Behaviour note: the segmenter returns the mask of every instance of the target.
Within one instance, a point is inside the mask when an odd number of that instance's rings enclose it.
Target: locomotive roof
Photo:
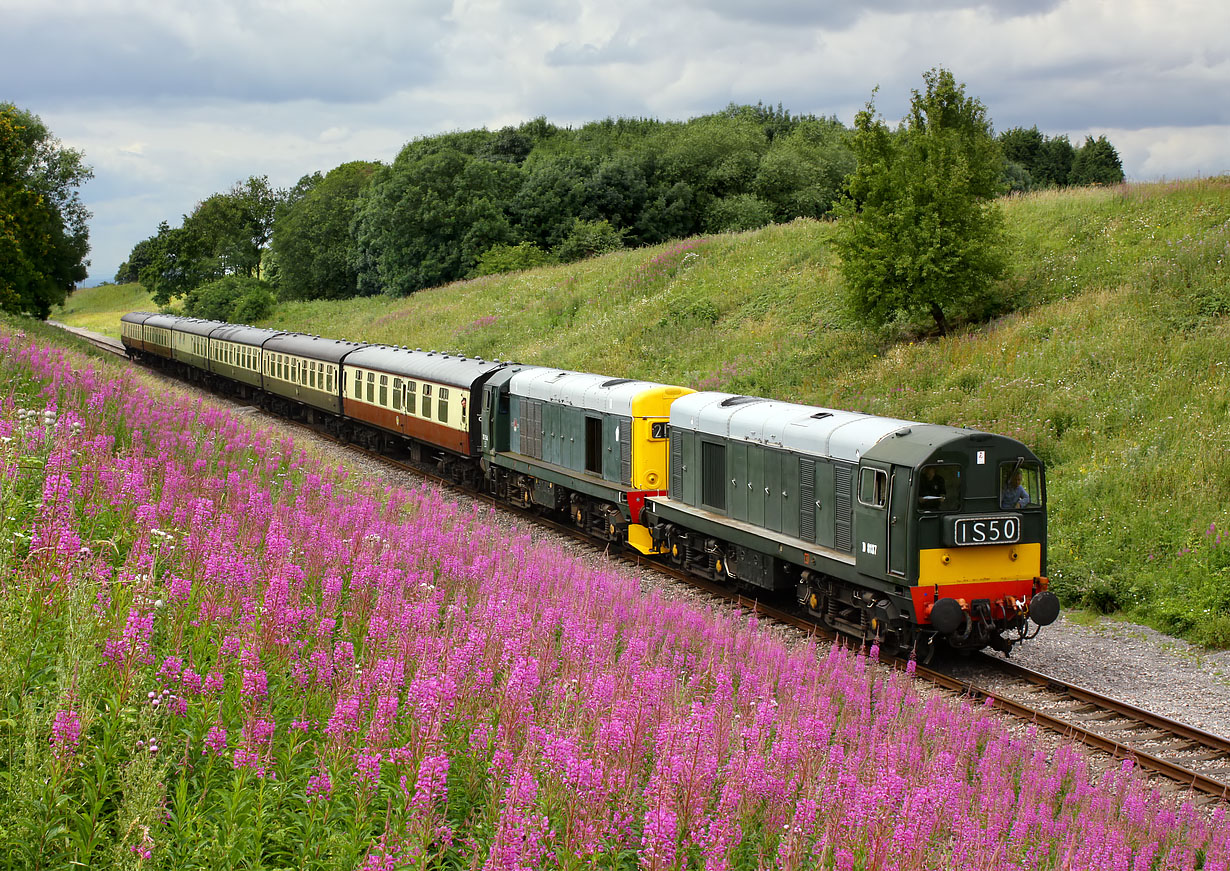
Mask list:
[[[332,363],[338,363],[351,352],[366,345],[356,342],[324,338],[298,333],[282,333],[269,338],[264,345],[264,351],[289,354]]]
[[[352,351],[345,359],[346,366],[356,366],[413,379],[420,379],[439,384],[469,389],[482,377],[508,364],[434,352],[426,352],[382,345],[365,345]]]
[[[510,393],[527,398],[625,416],[633,416],[633,401],[648,392],[676,390],[683,394],[683,389],[656,383],[548,368],[532,368],[515,374],[510,381]]]
[[[853,412],[807,406],[733,394],[707,392],[691,394],[676,400],[671,407],[671,425],[734,440],[779,446],[789,450],[856,463],[883,439],[893,434],[912,435],[929,448],[957,437],[968,437],[972,431]]]
[[[176,331],[202,336],[208,336],[220,327],[227,326],[223,321],[188,318],[182,318],[173,326]]]
[[[210,336],[215,340],[225,341],[252,346],[260,347],[269,339],[275,336],[282,335],[284,331],[263,328],[259,328],[242,325],[225,324]]]

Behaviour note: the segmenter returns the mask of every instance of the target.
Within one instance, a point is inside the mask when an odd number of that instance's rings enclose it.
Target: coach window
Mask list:
[[[379,381],[379,399],[378,404],[383,407],[387,407],[389,403],[388,394],[388,375],[381,375]]]
[[[438,393],[437,414],[438,419],[444,423],[448,423],[448,405],[450,390],[446,388],[441,387]]]
[[[392,406],[394,411],[400,411],[402,407],[403,383],[401,379],[394,377],[392,387]]]
[[[375,400],[375,372],[368,372],[366,381],[367,381],[366,399],[369,404],[374,404]]]
[[[417,383],[412,381],[406,381],[405,409],[408,414],[416,414],[416,395]]]
[[[885,505],[887,486],[887,473],[882,470],[870,468],[862,468],[860,472],[858,497],[861,504],[882,509]]]
[[[353,398],[357,400],[362,398],[362,373],[356,369],[354,376],[353,387]]]
[[[431,398],[432,392],[432,385],[428,384],[424,384],[422,388],[422,394],[423,398],[422,405],[422,414],[426,419],[431,419],[432,415],[432,402]]]

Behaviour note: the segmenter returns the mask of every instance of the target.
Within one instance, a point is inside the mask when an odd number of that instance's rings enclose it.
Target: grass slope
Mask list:
[[[385,298],[281,305],[266,324],[324,335],[452,351],[751,394],[1002,432],[1031,444],[1050,465],[1051,577],[1064,602],[1124,614],[1201,643],[1230,646],[1230,539],[1230,427],[1227,419],[1230,355],[1230,176],[1182,182],[1041,193],[1003,201],[1011,238],[1012,277],[1001,290],[1021,307],[1017,313],[945,338],[910,341],[907,330],[875,334],[852,323],[843,307],[841,284],[829,243],[834,225],[809,221],[619,253],[583,263],[457,283],[396,300]],[[56,318],[97,328],[103,319],[114,336],[122,309],[80,290]],[[107,288],[109,301],[131,292],[135,308],[150,305],[135,289]]]

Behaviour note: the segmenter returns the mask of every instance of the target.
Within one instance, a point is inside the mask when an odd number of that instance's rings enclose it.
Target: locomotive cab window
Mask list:
[[[1019,459],[1001,464],[999,470],[999,507],[1003,510],[1016,510],[1041,507],[1043,498],[1041,466],[1035,462],[1025,462]]]
[[[888,480],[886,471],[872,468],[864,468],[860,470],[858,497],[861,504],[873,507],[881,508],[885,507]]]
[[[960,467],[954,464],[930,464],[922,467],[918,480],[917,496],[919,508],[924,511],[947,511],[956,510],[959,504],[960,488]]]

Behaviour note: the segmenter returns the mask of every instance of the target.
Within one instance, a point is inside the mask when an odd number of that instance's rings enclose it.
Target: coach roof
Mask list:
[[[411,379],[421,380],[443,385],[469,389],[482,377],[507,365],[503,363],[453,355],[419,351],[382,345],[366,345],[351,352],[344,361],[345,365],[365,368]]]

